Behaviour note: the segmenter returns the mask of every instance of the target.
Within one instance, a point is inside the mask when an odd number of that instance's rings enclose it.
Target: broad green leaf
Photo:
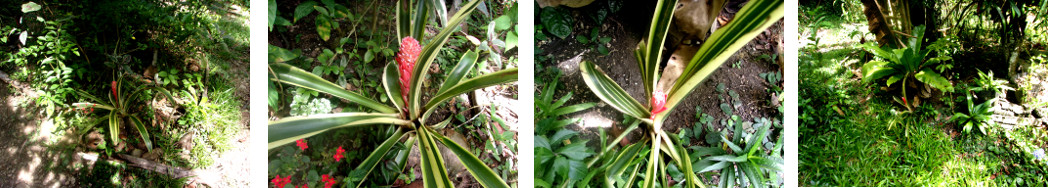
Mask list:
[[[718,30],[705,42],[685,69],[669,94],[666,106],[668,111],[672,111],[697,85],[703,81],[725,62],[731,56],[767,28],[783,17],[784,9],[782,0],[755,0],[749,2],[740,10],[729,24]],[[661,113],[654,119],[664,119],[669,113]]]
[[[437,93],[425,106],[427,117],[433,110],[435,106],[445,102],[449,99],[467,92],[495,85],[511,82],[517,80],[517,68],[512,68],[492,73],[483,75],[463,81],[447,89],[443,92]]]
[[[282,63],[297,58],[298,56],[290,51],[283,48],[271,45],[270,44],[268,48],[269,54],[269,62],[272,63]]]
[[[579,141],[573,143],[557,149],[556,153],[566,157],[573,160],[583,160],[590,156],[594,153],[586,147],[586,141]]]
[[[355,170],[361,170],[367,172],[358,183],[357,187],[362,187],[364,180],[384,157],[390,149],[396,143],[400,140],[404,133],[403,128],[397,128],[393,135],[381,144],[371,153],[368,156]]]
[[[867,82],[871,82],[882,77],[894,74],[897,72],[893,67],[888,66],[889,62],[881,61],[870,61],[863,65],[862,69],[863,77],[863,81]]]
[[[550,148],[544,147],[536,147],[534,151],[535,151],[535,155],[537,164],[544,164],[555,158],[556,156]],[[538,140],[538,138],[535,139]]]
[[[938,89],[949,92],[953,92],[953,88],[952,84],[948,80],[932,70],[927,68],[926,68],[914,75],[917,80],[927,84]]]
[[[445,44],[456,27],[444,27],[439,33],[429,40],[428,44],[424,46],[417,62],[416,66],[412,72],[414,78],[426,78],[428,74],[428,70],[434,60],[439,53],[439,49]],[[421,94],[423,79],[412,79],[410,87],[409,98],[411,118],[418,118],[422,110],[421,105]],[[480,1],[478,0],[473,0],[464,4],[449,21],[447,25],[452,26],[457,25],[467,18],[477,7]],[[513,69],[513,78],[516,79],[516,69]]]
[[[575,135],[577,135],[577,132],[569,129],[562,129],[557,131],[554,135],[550,137],[550,142],[561,143],[565,140],[566,140]]]
[[[462,163],[478,182],[487,188],[507,188],[509,187],[504,180],[501,179],[499,175],[495,173],[492,169],[488,168],[487,164],[482,161],[467,150],[453,141],[438,134],[434,134],[445,146],[457,156]]]
[[[410,125],[411,122],[397,118],[397,114],[363,113],[336,113],[332,114],[326,114],[303,117],[294,117],[270,122],[268,128],[269,150],[279,146],[329,130],[337,128],[376,124],[403,125]]]
[[[886,59],[890,61],[897,62],[899,61],[899,57],[895,55],[895,53],[890,52],[883,48],[872,42],[861,44],[856,46],[859,47],[871,53],[875,56],[880,57]]]
[[[328,16],[317,16],[315,20],[316,27],[316,31],[323,41],[326,41],[330,39],[331,31],[333,30],[334,26],[334,25]]]
[[[307,1],[302,3],[297,6],[294,12],[294,16],[293,21],[295,22],[311,13],[315,10],[313,6],[317,5],[317,2],[313,1]],[[319,15],[318,18],[320,17]]]
[[[635,118],[642,119],[646,119],[650,117],[650,111],[627,93],[613,80],[591,62],[587,61],[582,61],[579,66],[584,80],[587,85],[598,97],[616,109]]]
[[[131,116],[131,118],[133,125],[139,133],[141,138],[146,146],[147,147],[147,151],[151,151],[153,147],[153,146],[150,135],[144,124],[142,122],[137,116]]]
[[[466,77],[473,68],[476,62],[479,55],[477,52],[473,52],[472,50],[468,50],[462,57],[453,69],[449,72],[447,77],[444,82],[439,88],[437,93],[441,93],[445,91],[455,85],[459,84],[461,79]]]
[[[367,107],[383,113],[393,113],[398,111],[379,102],[365,97],[359,94],[344,90],[343,88],[320,77],[293,66],[282,63],[274,63],[269,66],[276,76],[273,80],[316,91],[333,95],[353,102],[359,105]]]
[[[42,7],[38,4],[34,2],[30,1],[31,2],[26,3],[21,6],[21,9],[23,13],[28,13],[40,10]]]
[[[512,27],[514,23],[513,24],[514,20],[508,15],[502,15],[504,16],[500,16],[493,21],[497,24],[496,25],[495,29],[498,31],[503,31],[508,29]]]
[[[382,85],[386,92],[386,96],[390,99],[398,111],[400,111],[407,108],[404,103],[401,91],[400,92],[399,72],[395,63],[391,62],[386,65],[383,74],[383,83]]]
[[[540,16],[540,20],[545,29],[551,34],[560,38],[563,39],[571,35],[573,31],[573,25],[574,21],[571,16],[569,11],[563,8],[553,7],[547,7],[542,9]]]

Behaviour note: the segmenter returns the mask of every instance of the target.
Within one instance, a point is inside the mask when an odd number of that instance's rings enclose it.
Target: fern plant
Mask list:
[[[436,109],[453,97],[478,89],[511,82],[517,80],[517,68],[512,68],[470,78],[465,78],[472,70],[479,56],[477,52],[467,51],[442,84],[435,84],[438,91],[427,100],[423,101],[423,83],[428,74],[428,70],[440,49],[445,43],[456,27],[445,27],[422,46],[414,39],[422,39],[428,10],[435,7],[436,1],[419,2],[413,12],[407,0],[398,3],[396,16],[398,35],[402,40],[401,51],[396,58],[397,64],[390,63],[385,66],[381,80],[385,95],[392,106],[343,89],[337,85],[311,73],[282,62],[290,59],[278,50],[270,60],[271,80],[327,94],[347,100],[374,111],[325,114],[287,118],[270,122],[268,128],[269,150],[274,148],[333,129],[366,126],[387,126],[395,130],[392,136],[378,146],[353,172],[364,172],[353,176],[366,178],[384,158],[397,156],[390,149],[404,138],[407,147],[420,147],[422,175],[425,187],[453,187],[437,145],[441,143],[454,153],[472,175],[485,187],[509,187],[506,182],[466,148],[439,133],[436,129],[441,129],[450,123],[451,118],[438,122],[429,122],[429,118]],[[468,17],[480,5],[480,0],[473,0],[463,4],[448,21],[447,26],[456,26]]]
[[[666,164],[672,162],[684,172],[683,181],[685,187],[705,187],[694,172],[695,168],[687,152],[680,142],[661,129],[671,111],[690,93],[724,63],[733,54],[768,27],[783,17],[783,2],[778,0],[757,0],[748,2],[736,15],[732,22],[713,33],[683,70],[679,78],[671,83],[659,83],[659,65],[662,58],[662,47],[675,9],[676,1],[659,0],[655,12],[646,42],[641,42],[635,52],[646,95],[650,100],[648,107],[643,105],[628,94],[593,62],[583,61],[579,66],[586,84],[599,98],[620,112],[637,119],[645,125],[640,134],[646,137],[641,141],[626,147],[616,156],[604,156],[609,149],[602,150],[593,160],[604,160],[604,164],[590,172],[596,174],[602,173],[606,176],[602,179],[606,186],[622,185],[629,186],[636,184],[646,188],[655,187],[660,181],[663,187],[669,187],[669,181],[664,178]],[[633,167],[632,173],[624,178],[623,174],[631,165],[636,157],[645,157],[643,179],[638,181],[638,167]],[[662,84],[669,86],[667,91],[660,91],[656,86]],[[664,161],[664,156],[668,156],[672,160]],[[768,165],[782,166],[781,162]],[[587,167],[594,167],[591,162]],[[754,184],[759,187],[764,184]]]

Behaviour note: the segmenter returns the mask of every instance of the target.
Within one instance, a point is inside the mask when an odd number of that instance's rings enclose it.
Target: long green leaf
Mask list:
[[[599,98],[621,112],[639,119],[646,119],[650,117],[650,111],[627,93],[613,80],[604,73],[601,69],[597,67],[591,62],[583,61],[579,65],[584,81]]]
[[[426,0],[418,0],[416,2],[414,10],[412,10],[413,14],[411,26],[412,25],[411,36],[417,39],[421,39],[423,36],[425,28],[425,24],[427,23],[428,19],[428,12],[429,14],[427,3],[422,2]]]
[[[424,46],[413,71],[413,78],[411,81],[409,99],[411,100],[409,106],[412,119],[419,117],[421,109],[421,93],[423,80],[428,74],[428,70],[434,60],[439,53],[439,49],[446,43],[452,32],[457,27],[453,27],[457,25],[467,18],[477,7],[480,1],[478,0],[473,0],[460,7],[458,11],[450,20],[447,26],[453,26],[451,27],[445,27]]]
[[[306,117],[293,117],[271,122],[269,123],[268,130],[269,150],[279,146],[329,130],[337,128],[365,125],[382,124],[411,125],[411,122],[397,118],[397,114],[365,113],[336,113],[332,114],[315,115]]]
[[[147,151],[151,151],[153,147],[153,146],[150,135],[144,124],[142,122],[137,116],[131,116],[131,118],[133,125],[137,130],[139,132],[140,136],[147,148]]]
[[[493,171],[482,161],[467,150],[453,141],[438,134],[432,134],[451,151],[457,156],[462,163],[481,185],[487,188],[507,188],[509,187],[504,180],[500,178],[498,174]]]
[[[386,95],[394,105],[397,109],[399,111],[403,110],[407,108],[402,97],[402,93],[401,88],[399,85],[399,72],[396,65],[392,62],[388,63],[384,69],[382,80],[382,85],[386,92]]]
[[[311,73],[290,65],[282,63],[274,63],[269,66],[276,75],[275,81],[277,81],[312,90],[328,94],[354,102],[359,105],[367,107],[383,113],[395,113],[396,110],[377,101],[370,99],[359,94],[347,91],[337,85]]]
[[[626,165],[631,162],[637,157],[639,152],[642,148],[641,143],[635,143],[628,146],[616,157],[614,159],[611,163],[612,165],[610,166],[606,175],[609,178],[617,177],[621,175],[625,171],[628,166]]]
[[[723,28],[718,30],[705,42],[685,69],[669,94],[669,98],[666,103],[667,111],[672,111],[697,85],[703,81],[730,57],[747,43],[781,18],[784,12],[783,1],[779,0],[755,0],[747,3],[736,15],[730,23]],[[665,118],[669,113],[661,113],[655,119]]]
[[[424,126],[417,130],[419,136],[420,152],[422,156],[421,159],[423,179],[426,188],[452,188],[454,187],[450,180],[449,176],[447,174],[445,166],[439,150],[435,144],[433,133],[427,128]]]
[[[396,14],[397,32],[398,39],[402,39],[410,35],[411,31],[411,19],[410,0],[400,0],[397,2],[395,16]]]
[[[90,103],[73,103],[71,106],[76,109],[95,108],[103,109],[108,110],[113,110],[114,108],[113,106],[105,105],[106,104]]]
[[[466,77],[473,68],[478,58],[479,54],[469,49],[462,57],[453,69],[449,72],[447,77],[444,82],[439,88],[437,93],[442,93],[448,89],[460,83],[461,79]]]
[[[917,80],[927,84],[931,86],[944,91],[951,92],[954,90],[952,85],[948,80],[929,68],[925,68],[919,72],[914,75]]]
[[[702,169],[697,173],[702,173],[716,170],[725,169],[723,168],[728,167],[732,164],[729,162],[725,161],[722,161],[714,163],[711,165],[702,167]],[[707,159],[702,160],[705,161],[713,162],[714,161]]]
[[[650,152],[647,168],[645,173],[644,184],[640,187],[647,188],[651,188],[655,186],[656,176],[661,176],[656,174],[656,169],[660,168],[658,167],[659,162],[661,143],[662,140],[657,138],[654,132],[648,134],[653,138],[652,141],[651,154]]]
[[[463,81],[434,96],[425,106],[427,117],[433,110],[435,106],[445,102],[451,98],[467,92],[495,85],[511,82],[517,80],[518,72],[518,68],[512,68],[480,76]]]
[[[888,64],[890,63],[883,61],[870,61],[863,65],[862,70],[863,78],[862,78],[864,82],[871,82],[882,77],[895,74],[897,71]]]
[[[672,0],[668,1],[664,0],[659,0],[656,5],[655,14],[652,18],[651,25],[649,28],[648,41],[645,52],[645,66],[643,75],[645,90],[647,95],[651,94],[659,79],[658,73],[660,61],[662,57],[662,48],[665,42],[666,35],[668,34],[670,24],[677,5],[677,0]]]
[[[110,111],[109,115],[109,126],[110,138],[112,142],[112,145],[115,146],[121,142],[119,138],[120,130],[121,126],[120,125],[120,119],[117,114],[116,111]]]
[[[383,159],[392,146],[400,140],[404,133],[403,128],[397,128],[392,136],[391,136],[385,141],[381,144],[371,153],[368,156],[355,171],[362,170],[366,172],[358,184],[357,187],[361,187],[364,181],[381,159]]]

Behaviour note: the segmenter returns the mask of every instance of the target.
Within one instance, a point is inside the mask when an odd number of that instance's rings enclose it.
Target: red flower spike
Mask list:
[[[418,41],[411,37],[404,37],[400,44],[400,50],[394,58],[398,65],[398,69],[400,73],[400,82],[401,94],[405,104],[408,102],[409,86],[412,79],[412,73],[416,65],[417,59],[421,52],[421,47]]]
[[[114,100],[116,100],[118,103],[119,101],[117,90],[117,83],[116,81],[112,81],[111,84],[112,96],[113,94]]]
[[[308,146],[306,142],[305,143],[304,139],[300,139],[296,141],[296,145],[303,151],[308,148]]]
[[[339,146],[336,150],[336,152],[334,156],[334,160],[335,158],[336,162],[339,162],[341,158],[345,157],[342,154],[346,151],[341,147],[343,146]]]
[[[667,109],[665,106],[667,94],[661,91],[657,90],[652,93],[652,97],[650,103],[652,108],[651,109],[651,117],[649,118],[653,119],[655,115],[666,110]]]

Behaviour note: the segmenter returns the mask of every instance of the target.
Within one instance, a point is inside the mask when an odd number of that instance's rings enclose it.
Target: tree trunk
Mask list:
[[[874,34],[879,45],[884,46],[895,47],[899,46],[898,40],[891,30],[891,26],[889,25],[876,0],[861,0],[864,6],[864,14],[866,15],[869,27],[869,31]]]

